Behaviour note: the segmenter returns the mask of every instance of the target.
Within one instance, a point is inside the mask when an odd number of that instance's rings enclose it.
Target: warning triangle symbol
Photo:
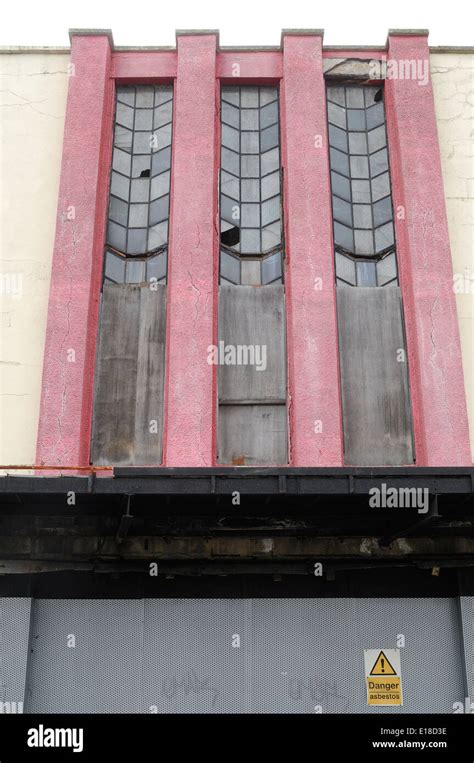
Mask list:
[[[387,658],[383,650],[381,650],[376,660],[370,673],[370,675],[398,675]]]

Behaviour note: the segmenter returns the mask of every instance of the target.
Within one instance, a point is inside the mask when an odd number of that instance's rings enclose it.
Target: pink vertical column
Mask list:
[[[283,56],[282,129],[287,253],[286,289],[287,299],[287,335],[289,370],[289,385],[290,463],[294,466],[341,466],[343,461],[342,418],[339,383],[338,346],[331,197],[329,172],[325,90],[322,54],[322,31],[306,35],[284,33]]]
[[[216,388],[215,367],[207,363],[209,345],[217,341],[217,268],[216,245],[217,176],[216,33],[197,33],[191,35],[177,34],[178,61],[174,118],[172,203],[171,207],[168,281],[167,346],[163,462],[167,466],[211,466],[215,461],[215,406]]]
[[[113,82],[111,78],[111,33],[104,30],[71,32],[71,72],[67,102],[62,161],[45,346],[36,463],[40,465],[85,466],[89,464],[93,390],[93,379],[104,237],[111,144],[113,108]]]
[[[471,460],[460,342],[453,283],[452,265],[433,95],[429,67],[429,50],[426,31],[407,33],[396,30],[389,34],[387,79],[386,84],[386,109],[396,225],[397,251],[404,305],[414,424],[417,465],[440,466],[471,465]]]

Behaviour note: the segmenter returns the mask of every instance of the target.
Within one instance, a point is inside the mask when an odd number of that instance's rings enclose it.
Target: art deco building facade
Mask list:
[[[2,372],[0,463],[0,703],[22,703],[26,712],[310,712],[374,712],[366,704],[363,649],[400,647],[406,712],[448,712],[474,694],[473,457],[474,441],[472,164],[469,139],[472,50],[430,48],[426,30],[391,30],[384,47],[325,48],[321,30],[286,30],[276,48],[224,48],[214,31],[177,32],[176,48],[119,48],[108,30],[71,30],[71,49],[0,50],[7,109],[2,114],[4,201],[2,209]]]

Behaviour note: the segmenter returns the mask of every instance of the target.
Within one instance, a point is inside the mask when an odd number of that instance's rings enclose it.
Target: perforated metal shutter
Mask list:
[[[466,670],[467,697],[468,695],[473,703],[474,701],[474,597],[460,597],[460,603],[462,622],[463,633],[464,655]]]
[[[27,688],[27,712],[64,712],[99,713],[140,712],[140,696],[142,681],[143,635],[143,600],[35,600],[33,610],[30,664]],[[69,636],[75,636],[75,647],[68,646]]]
[[[333,599],[164,599],[140,600],[39,600],[35,602],[28,681],[28,712],[58,712],[261,713],[309,713],[319,704],[324,712],[378,713],[391,712],[452,713],[452,704],[464,698],[463,661],[458,606],[456,599]],[[404,705],[400,708],[367,708],[363,652],[364,648],[395,647],[398,633],[405,635],[406,645],[401,654]],[[76,635],[76,648],[67,648],[67,636]],[[232,639],[240,636],[240,648],[233,648]]]
[[[25,698],[25,684],[27,673],[28,647],[29,639],[31,599],[27,598],[0,598],[0,702],[7,703],[23,703]]]

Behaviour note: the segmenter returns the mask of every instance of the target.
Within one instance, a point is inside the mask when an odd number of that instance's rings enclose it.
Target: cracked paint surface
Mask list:
[[[471,53],[431,54],[431,71],[441,157],[453,269],[461,288],[455,293],[460,331],[463,365],[470,431],[471,451],[474,460],[474,245],[474,170],[472,132],[474,116],[474,57]]]
[[[99,36],[73,38],[71,61],[74,65],[74,76],[70,77],[64,134],[63,155],[57,212],[47,330],[45,344],[42,391],[36,458],[37,465],[86,466],[89,462],[92,407],[92,393],[103,248],[107,185],[110,160],[112,105],[111,56],[108,39]]]
[[[282,98],[282,143],[286,185],[285,190],[286,253],[287,333],[289,372],[289,420],[291,464],[295,466],[342,466],[342,416],[339,385],[338,350],[331,201],[327,141],[325,90],[322,68],[321,38],[288,36],[284,40],[283,66],[284,82]],[[315,431],[315,421],[321,421],[322,431]]]
[[[216,139],[217,128],[216,107],[216,37],[212,36],[187,36],[178,38],[178,64],[173,137],[172,197],[170,219],[165,405],[163,445],[164,465],[197,467],[210,466],[215,463],[215,367],[207,363],[208,345],[215,344],[216,328],[217,273],[215,213],[217,188]]]
[[[396,240],[404,307],[417,465],[438,466],[466,466],[472,464],[456,304],[453,288],[453,274],[436,119],[431,81],[423,87],[417,80],[388,79],[386,83],[387,122],[393,185],[394,208],[404,208],[403,220],[396,215]],[[396,60],[423,60],[429,58],[427,37],[390,36],[388,58]]]
[[[67,69],[69,61],[69,53],[29,53],[0,54],[1,163],[0,173],[3,188],[0,232],[1,240],[0,271],[3,283],[8,283],[8,277],[21,276],[21,293],[16,296],[2,288],[0,338],[1,357],[0,366],[0,464],[34,464],[41,389],[41,381],[58,189],[59,185],[68,82]]]

